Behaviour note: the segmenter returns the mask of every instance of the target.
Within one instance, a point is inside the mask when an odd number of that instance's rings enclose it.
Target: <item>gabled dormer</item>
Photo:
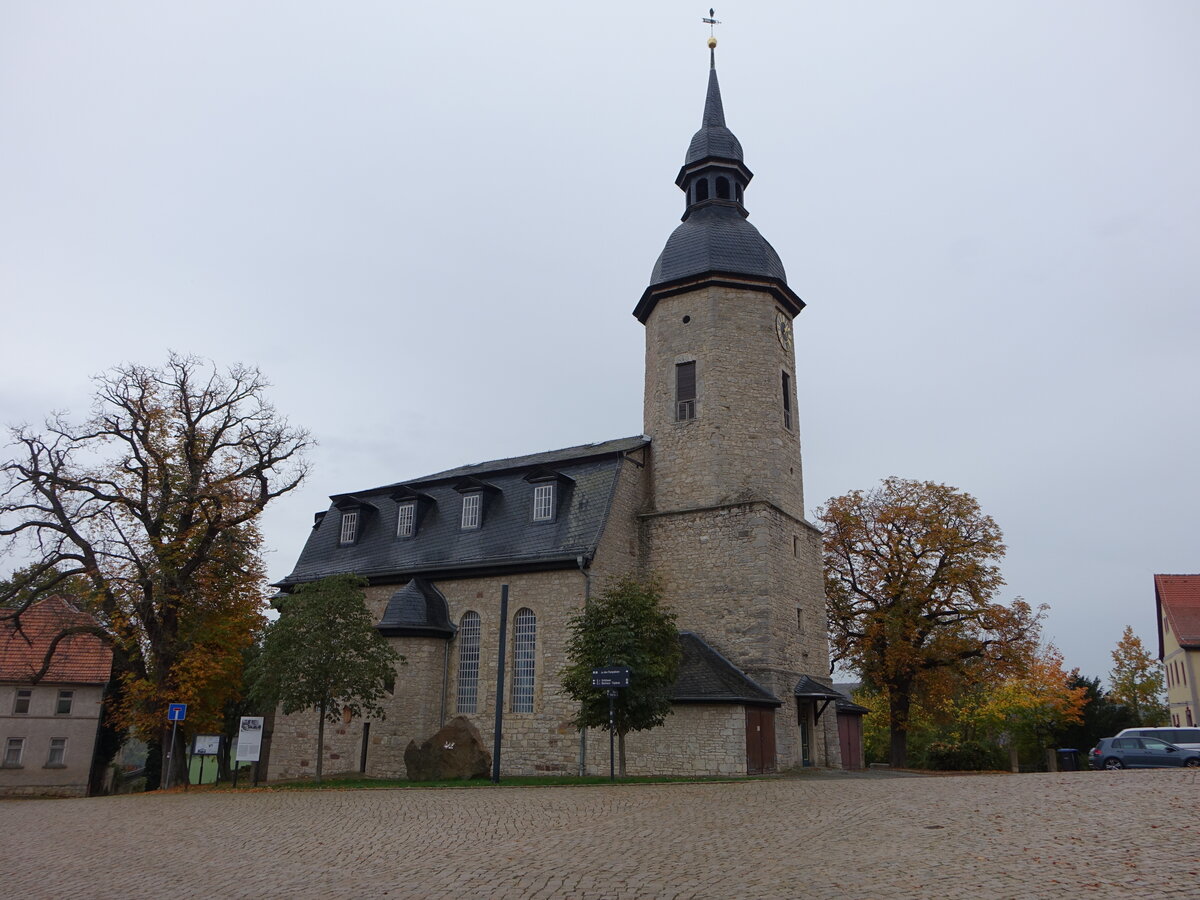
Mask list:
[[[339,526],[337,532],[337,543],[340,547],[356,545],[373,522],[374,518],[378,513],[378,509],[368,501],[358,496],[348,494],[331,496],[331,501],[340,514]]]
[[[487,514],[487,509],[500,491],[495,485],[477,478],[469,476],[458,480],[452,488],[462,496],[462,503],[459,526],[460,530],[468,531],[481,529]]]
[[[524,480],[532,485],[532,493],[530,511],[530,521],[534,523],[550,523],[557,520],[560,506],[569,487],[574,484],[574,480],[558,471],[539,466],[524,476]]]
[[[436,502],[432,496],[405,485],[402,485],[390,494],[390,499],[396,504],[397,518],[395,537],[402,540],[411,539],[418,534],[422,520]]]

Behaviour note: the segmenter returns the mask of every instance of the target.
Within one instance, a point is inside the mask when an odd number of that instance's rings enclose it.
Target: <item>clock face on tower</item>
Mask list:
[[[792,323],[789,317],[781,311],[777,311],[776,322],[776,333],[779,341],[784,350],[790,353],[793,349],[793,338]]]

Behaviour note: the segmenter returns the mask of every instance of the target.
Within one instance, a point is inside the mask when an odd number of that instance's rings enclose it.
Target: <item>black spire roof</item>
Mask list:
[[[739,141],[726,125],[720,89],[715,66],[715,60],[711,60],[707,94],[701,128],[694,135],[689,146],[684,166],[710,157],[740,161],[743,161],[743,152]]]
[[[742,145],[727,126],[714,57],[711,61],[701,127],[693,136],[675,183],[686,193],[686,206],[682,221],[669,238],[652,271],[649,285],[633,313],[644,324],[659,298],[696,287],[702,280],[766,289],[795,316],[803,307],[803,301],[787,286],[786,273],[778,253],[748,220],[743,198],[753,173],[745,166]]]

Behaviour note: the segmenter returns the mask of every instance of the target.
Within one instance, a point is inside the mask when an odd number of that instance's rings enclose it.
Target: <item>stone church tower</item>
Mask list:
[[[647,568],[661,577],[682,629],[695,632],[783,703],[772,720],[747,721],[748,744],[760,733],[764,760],[782,768],[817,761],[829,765],[838,748],[835,717],[821,715],[833,695],[827,686],[828,656],[819,533],[805,520],[792,323],[805,304],[788,285],[779,255],[748,220],[744,196],[752,177],[738,140],[727,126],[712,56],[702,125],[693,137],[675,182],[686,196],[684,214],[654,266],[650,282],[633,314],[646,326],[644,430],[651,439],[648,512],[642,518]]]

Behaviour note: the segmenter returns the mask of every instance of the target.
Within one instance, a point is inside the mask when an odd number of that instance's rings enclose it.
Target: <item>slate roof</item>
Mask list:
[[[704,111],[701,128],[694,135],[689,145],[685,160],[685,166],[710,157],[743,161],[743,152],[739,141],[726,125],[718,80],[715,65],[710,65],[710,71]]]
[[[650,439],[639,436],[462,466],[403,482],[333,496],[329,512],[320,515],[293,570],[279,585],[284,587],[350,571],[379,583],[404,580],[418,574],[433,580],[500,569],[539,569],[574,566],[578,557],[592,558],[606,521],[622,457],[647,446]],[[531,521],[533,485],[526,477],[546,477],[558,474],[555,519],[545,523]],[[482,526],[473,530],[461,530],[462,481],[474,478],[495,489],[484,491]],[[418,499],[417,533],[409,539],[396,537],[398,502]],[[359,533],[355,544],[339,545],[341,518],[339,508],[359,510]]]
[[[778,253],[742,214],[735,204],[710,203],[698,207],[674,230],[653,267],[650,280],[651,285],[663,284],[683,277],[713,272],[771,278],[786,283],[786,273]]]
[[[94,617],[79,610],[64,598],[55,595],[33,604],[19,616],[19,630],[10,619],[0,622],[0,681],[26,683],[41,668],[45,654],[55,636],[67,628],[78,626],[93,627],[98,624]],[[112,660],[112,649],[105,641],[93,634],[70,635],[58,644],[43,683],[104,684],[109,680]]]
[[[1200,575],[1155,574],[1154,578],[1159,634],[1159,659],[1164,656],[1162,622],[1164,614],[1178,643],[1185,649],[1200,649]]]
[[[422,636],[452,638],[457,629],[450,621],[447,601],[442,593],[432,584],[421,578],[412,578],[405,587],[392,595],[376,628],[385,636]]]
[[[843,696],[835,701],[835,705],[838,712],[844,712],[852,714],[866,714],[871,711],[863,706],[854,702],[852,698],[852,693],[861,686],[861,682],[852,682],[850,683],[833,683],[833,690]]]
[[[671,697],[673,703],[721,703],[781,706],[781,701],[748,676],[714,648],[693,632],[684,631],[679,634],[682,656],[679,672]]]
[[[806,675],[800,678],[793,692],[794,696],[809,698],[836,700],[840,699],[843,695],[829,687],[818,682]]]

